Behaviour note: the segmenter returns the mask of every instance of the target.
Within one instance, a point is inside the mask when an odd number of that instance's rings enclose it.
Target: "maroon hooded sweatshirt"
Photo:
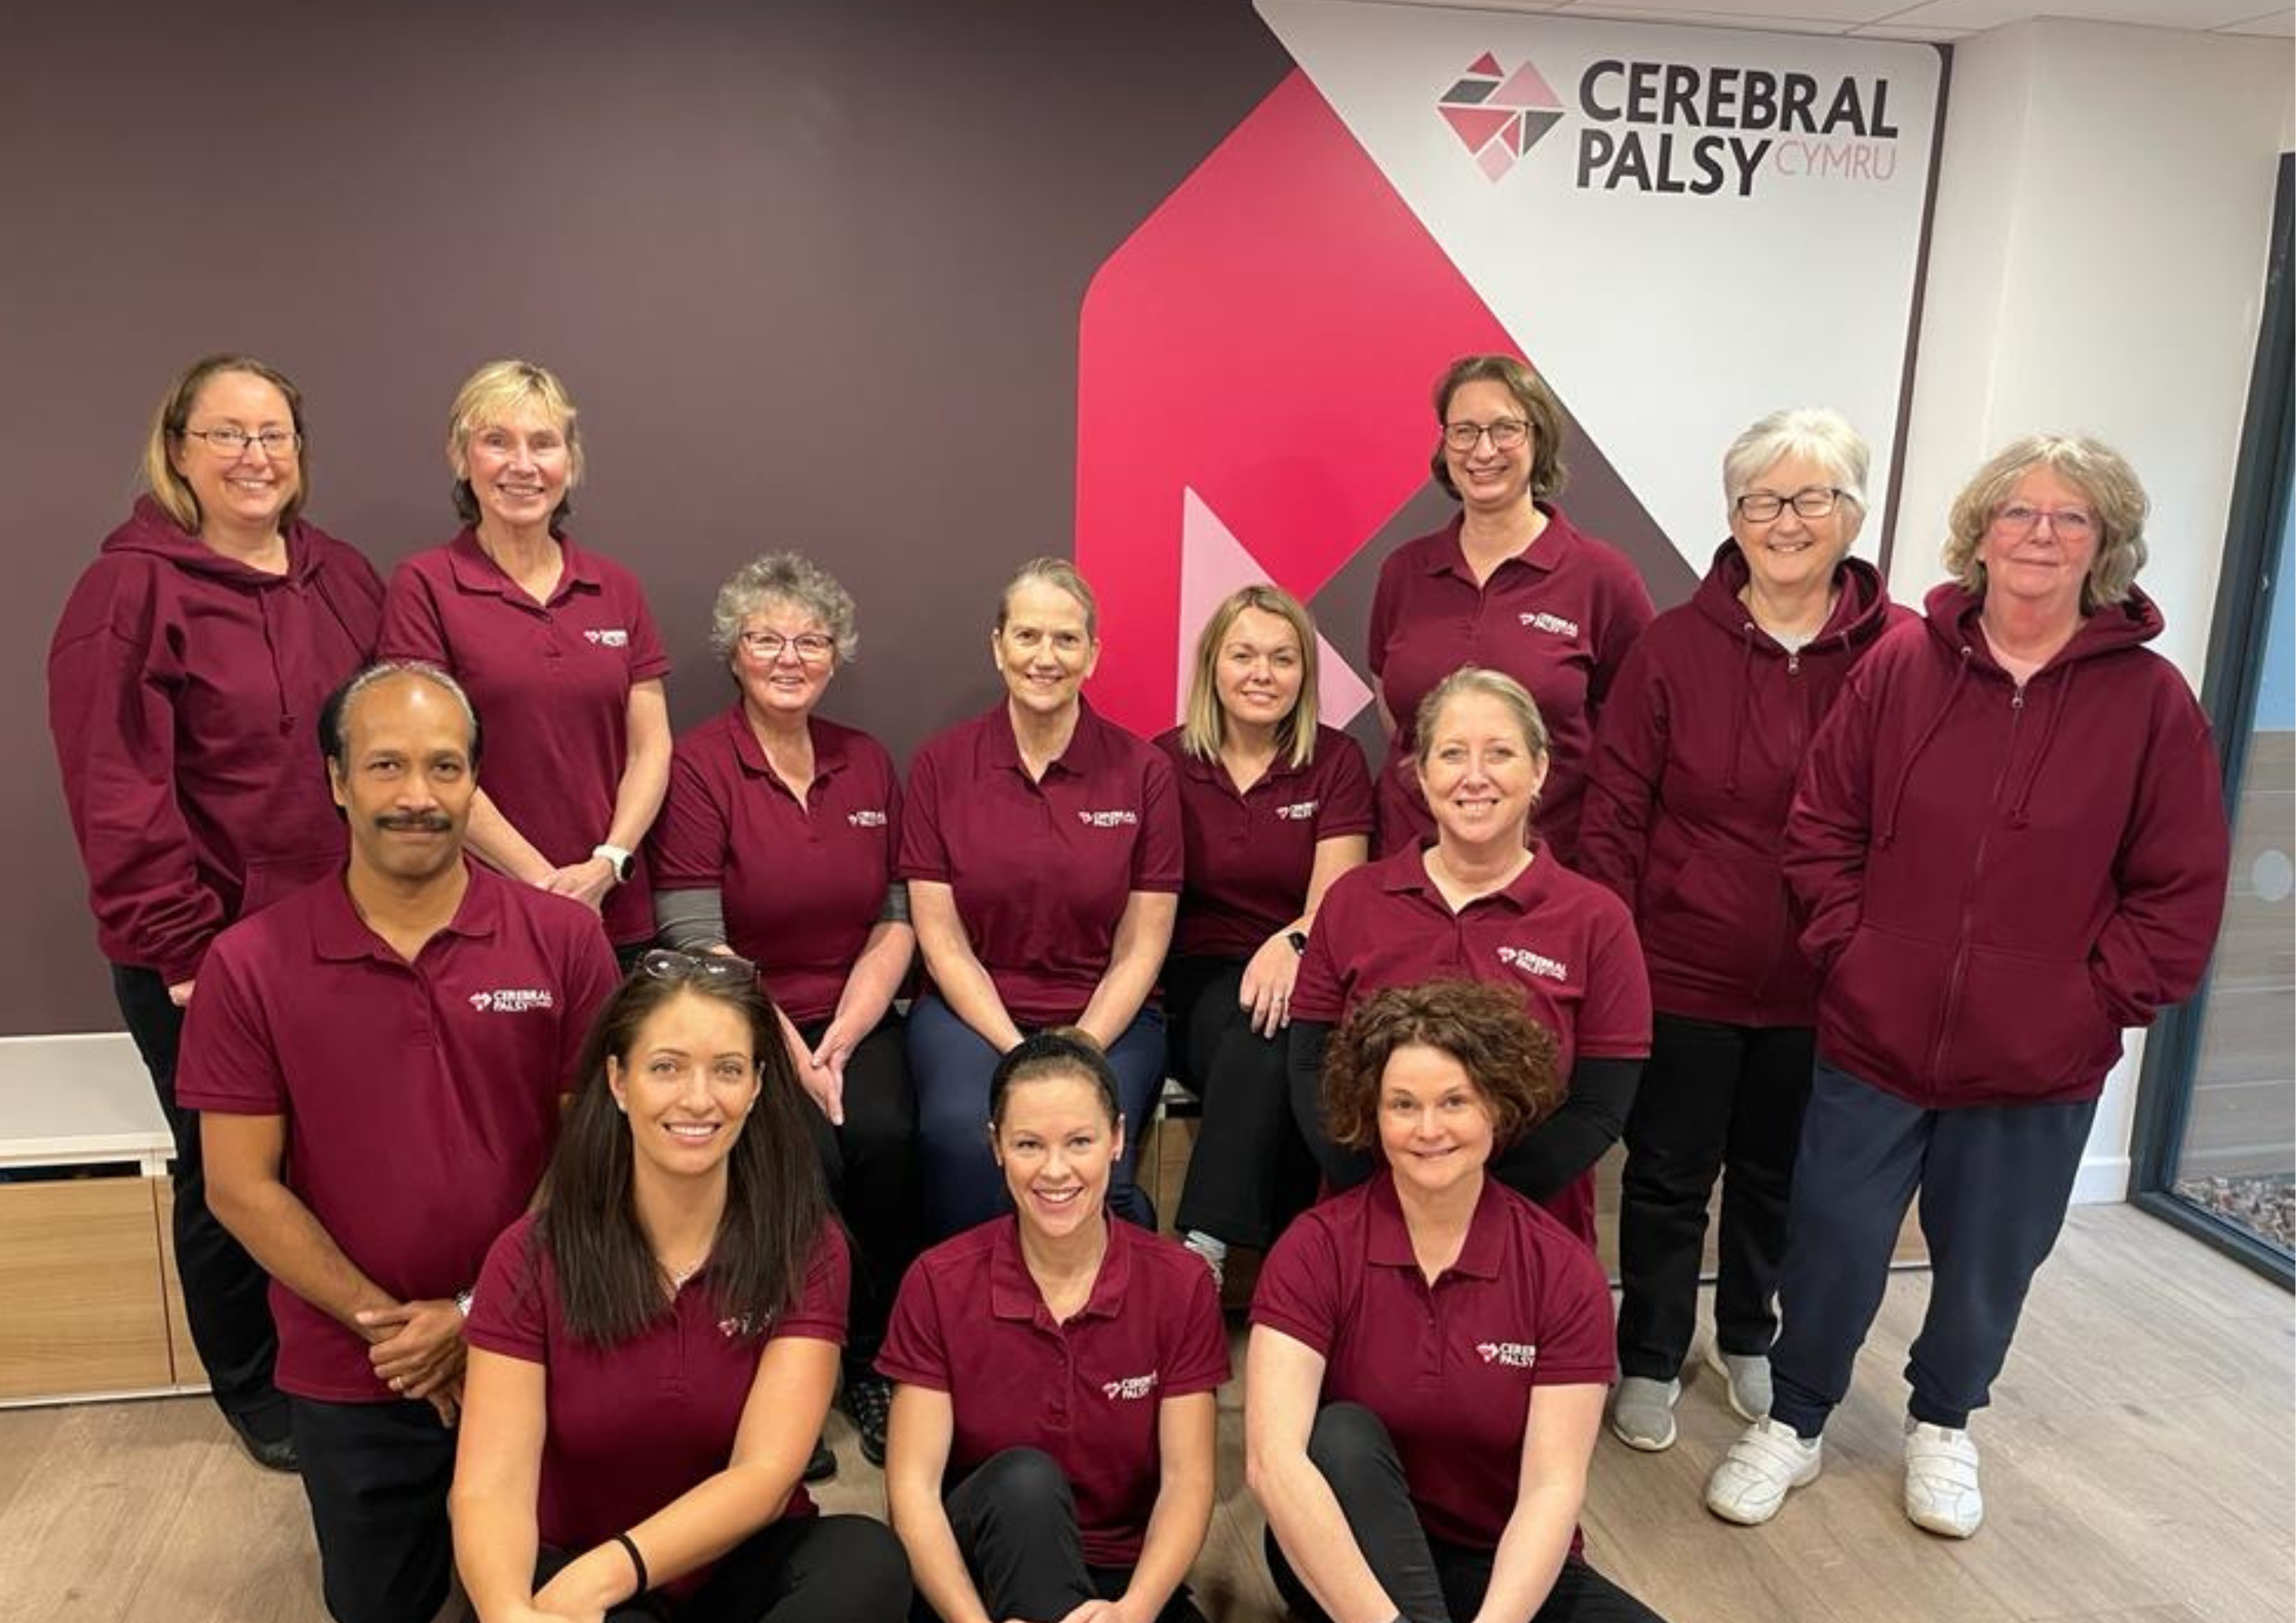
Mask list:
[[[1739,597],[1751,572],[1735,540],[1724,541],[1693,600],[1660,616],[1635,644],[1610,692],[1596,738],[1578,848],[1578,869],[1616,891],[1633,911],[1650,971],[1654,1008],[1678,1016],[1756,1028],[1816,1024],[1817,976],[1800,950],[1782,867],[1784,827],[1800,765],[1855,664],[1907,611],[1891,604],[1876,569],[1854,556],[1840,566],[1838,602],[1817,636],[1791,652],[1759,627]]]
[[[2192,994],[2210,957],[2225,901],[2229,838],[2210,727],[2178,671],[2143,645],[2161,631],[2159,611],[2141,592],[2088,616],[2070,643],[2021,687],[1993,660],[1979,623],[1980,599],[1950,582],[1928,594],[1925,622],[1898,627],[1860,664],[1813,750],[1788,820],[1786,874],[1807,920],[1801,944],[1825,970],[1817,1038],[1823,1057],[1857,1078],[1923,1107],[2075,1102],[2095,1097],[2121,1051],[2121,1032]]]
[[[288,571],[273,577],[218,554],[176,523],[147,496],[104,545],[68,600],[48,659],[49,715],[70,811],[87,872],[101,949],[114,963],[152,968],[170,985],[193,978],[212,937],[226,925],[332,870],[345,856],[346,831],[332,802],[316,734],[326,694],[371,659],[380,620],[382,583],[360,553],[298,519],[287,528]]]

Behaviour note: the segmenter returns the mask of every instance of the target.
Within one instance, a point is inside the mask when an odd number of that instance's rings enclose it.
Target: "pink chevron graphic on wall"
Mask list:
[[[1185,680],[1192,672],[1198,633],[1221,602],[1242,586],[1272,579],[1273,572],[1249,551],[1194,489],[1184,489],[1177,668],[1182,678],[1176,694],[1175,720],[1185,721]],[[1342,729],[1373,702],[1373,694],[1364,680],[1319,631],[1317,640],[1317,717],[1322,724]]]

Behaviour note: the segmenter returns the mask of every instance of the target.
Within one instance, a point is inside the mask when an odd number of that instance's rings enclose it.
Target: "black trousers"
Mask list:
[[[1258,1035],[1238,1001],[1246,960],[1206,957],[1168,959],[1164,972],[1170,1062],[1177,1076],[1201,1100],[1201,1116],[1174,1226],[1180,1234],[1197,1230],[1230,1243],[1265,1250],[1293,1216],[1315,1200],[1316,1167],[1293,1120],[1286,1072],[1287,1044],[1281,1029],[1273,1040]]]
[[[1039,1449],[1015,1447],[991,1456],[947,1493],[945,1503],[952,1530],[986,1610],[993,1619],[1023,1619],[1054,1623],[1090,1599],[1119,1599],[1130,1583],[1132,1569],[1090,1566],[1086,1560],[1070,1485],[1058,1463]],[[1204,1623],[1184,1585],[1161,1611],[1157,1623]],[[938,1623],[937,1616],[920,1594],[912,1609],[914,1623]]]
[[[854,1514],[809,1517],[771,1523],[738,1545],[719,1562],[700,1590],[681,1602],[653,1591],[607,1610],[604,1623],[901,1623],[911,1604],[911,1588],[906,1557],[897,1537],[880,1521]],[[545,1549],[538,1559],[535,1583],[537,1590],[580,1553]]]
[[[269,1441],[286,1434],[288,1406],[272,1381],[278,1341],[267,1302],[268,1276],[209,1210],[206,1199],[199,1114],[176,1104],[175,1080],[184,1012],[174,1004],[157,971],[113,964],[111,972],[116,1001],[152,1082],[173,1136],[173,1243],[189,1331],[207,1373],[216,1403],[236,1423]]]
[[[1791,1184],[1815,1054],[1815,1032],[1808,1028],[1752,1028],[1660,1013],[1654,1017],[1652,1050],[1628,1120],[1619,1234],[1622,1298],[1617,1327],[1621,1373],[1659,1381],[1675,1378],[1687,1357],[1694,1331],[1698,1277],[1710,1195],[1718,1175],[1723,1178],[1716,1316],[1718,1344],[1728,1354],[1767,1355],[1777,1332],[1773,1299],[1784,1249]]]
[[[1890,1259],[1909,1202],[1920,1189],[1921,1225],[1930,1253],[1930,1300],[1906,1369],[1914,1419],[1959,1430],[1984,1404],[2005,1359],[2031,1279],[2059,1234],[2097,1101],[1924,1110],[1819,1060],[1796,1168],[1789,1243],[1780,1284],[1781,1332],[1772,1352],[1773,1416],[1813,1439],[1849,1389],[1854,1361],[1885,1291]]]
[[[845,1068],[844,1125],[834,1127],[817,1109],[808,1112],[826,1183],[852,1238],[852,1288],[845,1365],[849,1372],[868,1373],[880,1348],[899,1282],[921,1246],[922,1219],[918,1199],[917,1109],[901,1017],[890,1009],[884,1020],[857,1045]],[[798,1027],[808,1047],[818,1044],[829,1022],[824,1020]]]
[[[1420,1521],[1399,1458],[1383,1422],[1368,1407],[1336,1402],[1319,1412],[1308,1453],[1337,1496],[1358,1549],[1407,1623],[1448,1623],[1477,1615],[1491,1580],[1495,1552],[1446,1544],[1428,1537]],[[1566,1559],[1546,1599],[1525,1623],[1663,1623],[1659,1615],[1578,1559]],[[1265,1543],[1271,1575],[1296,1617],[1307,1623],[1332,1623],[1287,1562],[1270,1528]]]
[[[298,1398],[289,1399],[294,1437],[320,1555],[323,1596],[336,1623],[429,1623],[447,1598],[453,1561],[447,1499],[453,1475],[456,1436],[424,1400],[345,1405]]]

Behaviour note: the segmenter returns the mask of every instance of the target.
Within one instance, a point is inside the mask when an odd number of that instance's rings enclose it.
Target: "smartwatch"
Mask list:
[[[1295,930],[1287,933],[1284,939],[1297,955],[1304,956],[1308,946],[1308,937],[1305,932]]]
[[[606,859],[612,867],[617,882],[625,882],[628,880],[632,861],[632,853],[627,849],[608,843],[601,843],[594,847],[591,854],[592,857]]]

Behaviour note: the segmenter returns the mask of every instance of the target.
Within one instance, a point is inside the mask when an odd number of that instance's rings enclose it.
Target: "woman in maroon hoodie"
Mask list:
[[[327,693],[373,657],[382,586],[363,556],[298,517],[307,496],[302,398],[284,374],[247,356],[215,355],[194,363],[167,390],[151,427],[144,463],[147,491],[77,585],[52,642],[48,668],[50,720],[75,832],[87,869],[100,948],[111,962],[116,1000],[151,1075],[176,1139],[174,1242],[190,1328],[220,1408],[259,1463],[293,1469],[284,1404],[271,1382],[275,1344],[262,1272],[207,1209],[197,1114],[176,1109],[173,1082],[183,1017],[208,946],[225,926],[339,865],[346,843],[316,744],[316,722]]]
[[[1629,1117],[1620,1218],[1620,1380],[1611,1426],[1632,1447],[1658,1451],[1673,1443],[1680,1372],[1691,1348],[1708,1203],[1725,1168],[1715,1334],[1707,1358],[1726,1377],[1730,1405],[1749,1422],[1767,1412],[1773,1295],[1785,1238],[1787,1197],[1813,1061],[1816,978],[1796,946],[1780,857],[1797,769],[1853,666],[1896,617],[1877,570],[1849,552],[1865,518],[1868,447],[1834,412],[1800,408],[1766,414],[1733,442],[1722,463],[1730,530],[1693,600],[1660,616],[1636,643],[1612,687],[1597,739],[1579,846],[1580,869],[1616,890],[1634,911],[1652,980],[1653,1049]]]
[[[1925,623],[1899,626],[1862,662],[1810,753],[1787,826],[1786,873],[1806,920],[1800,944],[1822,971],[1816,1070],[1795,1173],[1770,1414],[1739,1439],[1708,1484],[1709,1509],[1732,1521],[1759,1523],[1820,1470],[1820,1436],[1882,1296],[1893,1239],[1917,1187],[1931,1264],[1930,1301],[1909,1360],[1904,1509],[1918,1527],[1967,1537],[1982,1520],[1977,1451],[1965,1428],[2004,1364],[2030,1281],[2056,1237],[2106,1075],[2121,1053],[2121,1033],[2194,991],[2212,947],[2224,900],[2229,842],[2210,729],[2178,671],[2145,648],[2163,622],[2133,579],[2144,559],[2145,495],[2128,463],[2095,440],[2036,436],[2014,443],[1980,470],[1954,504],[1944,561],[1954,578],[1928,594]]]

